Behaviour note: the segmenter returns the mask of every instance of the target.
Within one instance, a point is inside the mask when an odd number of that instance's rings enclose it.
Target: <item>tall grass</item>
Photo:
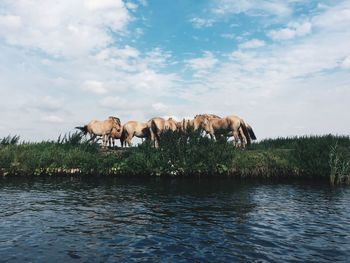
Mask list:
[[[161,136],[159,149],[155,149],[148,140],[138,146],[124,150],[102,151],[99,144],[89,142],[78,133],[61,136],[55,141],[46,141],[38,143],[19,143],[19,136],[14,138],[9,136],[0,140],[0,173],[7,175],[69,174],[73,173],[84,174],[140,175],[203,176],[219,176],[256,177],[273,177],[277,178],[284,177],[316,178],[318,180],[331,180],[333,184],[344,183],[349,183],[350,140],[348,136],[316,136],[285,138],[269,139],[253,144],[245,150],[234,148],[233,144],[223,139],[216,141],[201,136],[199,131],[190,130],[184,134],[166,132]]]
[[[335,146],[331,146],[331,149],[329,155],[330,177],[330,182],[332,185],[337,184],[343,184],[341,183],[349,184],[350,182],[350,163],[349,152],[344,151],[344,149],[341,149],[338,145],[338,144],[333,145]]]
[[[0,142],[0,146],[13,145],[18,144],[18,143],[20,139],[20,137],[16,135],[14,136],[8,135],[8,136],[1,139]]]

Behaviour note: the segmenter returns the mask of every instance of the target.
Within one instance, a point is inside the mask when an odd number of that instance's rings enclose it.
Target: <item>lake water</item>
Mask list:
[[[350,262],[350,187],[332,188],[324,184],[320,185],[281,183],[245,183],[232,180],[209,180],[169,179],[155,180],[106,178],[92,179],[26,179],[0,179],[0,262],[203,262]]]

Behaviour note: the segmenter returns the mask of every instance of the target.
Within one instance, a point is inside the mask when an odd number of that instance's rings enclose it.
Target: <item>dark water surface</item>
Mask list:
[[[320,262],[350,262],[350,187],[331,188],[327,185],[296,184],[242,183],[232,180],[175,180],[165,179],[161,180],[121,179],[104,178],[94,179],[17,179],[0,179],[0,262],[113,262],[117,261],[172,262],[301,262],[309,261]]]

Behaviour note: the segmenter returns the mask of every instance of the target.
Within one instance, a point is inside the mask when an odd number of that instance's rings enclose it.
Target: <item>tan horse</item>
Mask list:
[[[121,141],[122,146],[126,145],[131,146],[131,141],[134,136],[138,137],[139,138],[149,138],[150,136],[150,132],[147,123],[143,123],[135,121],[129,121],[123,125],[123,130],[122,134]]]
[[[167,120],[164,119],[159,117],[156,117],[151,119],[147,122],[147,126],[149,130],[150,134],[151,141],[153,142],[155,147],[158,148],[159,146],[159,142],[160,136],[163,132],[168,130],[175,131],[177,130],[177,124],[171,117]]]
[[[94,120],[91,121],[87,124],[82,127],[74,127],[77,129],[81,130],[84,135],[89,134],[90,136],[90,140],[94,140],[97,136],[102,136],[103,141],[102,146],[106,148],[109,138],[109,137],[114,127],[119,133],[121,129],[120,120],[119,118],[114,117],[110,116],[107,120],[102,121]]]
[[[120,139],[121,141],[121,146],[123,146],[122,143],[122,137],[123,127],[121,127],[121,129],[117,130],[119,129],[113,128],[110,135],[109,136],[109,146],[110,148],[112,146],[114,149],[115,145],[115,141],[116,139]]]
[[[189,126],[193,126],[193,120],[183,118],[183,120],[178,122],[176,122],[177,131],[181,133],[185,133],[187,130]]]
[[[114,148],[115,146],[115,139],[121,139],[122,133],[122,126],[119,118],[113,116],[109,116],[108,120],[109,119],[111,119],[115,121],[116,123],[120,128],[120,129],[113,128],[109,136],[108,141],[109,147],[113,146]]]
[[[193,120],[191,120],[186,124],[188,125],[192,125],[194,130],[198,130],[199,128],[203,128],[204,121],[207,119],[209,120],[214,119],[220,119],[222,118],[214,114],[199,114],[195,116]]]
[[[205,118],[203,125],[204,130],[209,134],[210,134],[211,138],[214,138],[214,135],[233,136],[237,148],[240,139],[242,147],[246,147],[246,145],[251,143],[251,135],[252,139],[256,139],[255,135],[251,127],[249,132],[246,124],[245,124],[244,120],[237,116],[232,115],[221,119],[215,118]]]

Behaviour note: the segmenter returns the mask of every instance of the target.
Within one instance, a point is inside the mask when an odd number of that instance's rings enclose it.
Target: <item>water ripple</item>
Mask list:
[[[101,261],[106,262],[125,261],[130,262],[234,262],[294,262],[298,261],[319,262],[346,262],[350,256],[350,188],[331,188],[325,185],[276,184],[245,184],[232,181],[164,180],[129,180],[100,178],[102,179],[61,179],[25,181],[21,180],[0,180],[0,249],[1,261],[14,262],[60,262],[64,261],[85,262]]]

